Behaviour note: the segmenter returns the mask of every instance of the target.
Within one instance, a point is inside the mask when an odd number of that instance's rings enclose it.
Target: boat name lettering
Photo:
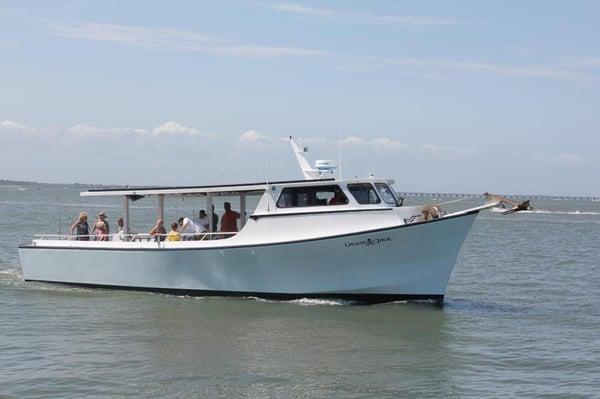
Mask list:
[[[348,242],[345,243],[345,247],[370,246],[378,245],[379,244],[383,242],[391,241],[391,237],[382,237],[380,238],[370,238],[363,240],[358,241]]]

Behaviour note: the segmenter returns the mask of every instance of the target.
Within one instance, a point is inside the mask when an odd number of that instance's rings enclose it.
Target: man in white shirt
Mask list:
[[[126,241],[126,234],[124,230],[124,221],[122,217],[119,217],[117,220],[118,230],[113,236],[112,240],[115,241]]]
[[[198,224],[192,220],[188,218],[183,217],[178,220],[179,227],[179,233],[182,234],[182,240],[190,240],[199,239],[199,235],[203,233],[203,229],[202,225]]]
[[[200,210],[199,213],[199,217],[194,219],[194,222],[198,225],[202,226],[203,230],[203,232],[208,232],[209,230],[209,221],[208,216],[205,210]]]

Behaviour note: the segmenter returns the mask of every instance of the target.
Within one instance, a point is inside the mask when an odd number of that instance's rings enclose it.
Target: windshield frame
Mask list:
[[[388,204],[396,206],[400,206],[398,199],[394,190],[387,183],[383,182],[375,182],[374,185],[382,201]],[[384,194],[384,190],[388,191],[392,198],[391,198],[393,202],[388,201],[386,198],[386,194]]]

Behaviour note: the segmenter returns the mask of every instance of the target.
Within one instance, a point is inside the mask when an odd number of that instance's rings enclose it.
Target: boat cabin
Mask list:
[[[92,189],[79,194],[84,197],[111,196],[119,196],[123,198],[124,231],[129,232],[130,216],[129,208],[131,202],[147,197],[156,197],[157,218],[164,220],[164,212],[165,196],[205,198],[207,211],[212,208],[214,197],[238,197],[240,206],[240,231],[246,225],[248,218],[257,219],[264,216],[306,213],[324,213],[344,211],[350,212],[370,208],[386,208],[402,206],[402,199],[398,197],[392,188],[393,179],[364,179],[344,180],[326,179],[282,181],[211,186],[159,187],[116,188],[112,189]],[[212,212],[207,212],[209,220],[209,230],[203,239],[222,238],[220,233],[212,230]],[[253,196],[261,198],[253,212],[247,213],[247,198]]]

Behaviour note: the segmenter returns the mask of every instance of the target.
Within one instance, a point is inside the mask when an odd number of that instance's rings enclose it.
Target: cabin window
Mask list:
[[[370,183],[356,183],[354,184],[348,184],[347,187],[348,189],[359,204],[378,204],[382,201],[373,187]]]
[[[375,183],[375,187],[376,187],[383,201],[389,204],[398,205],[398,202],[392,190],[387,184],[383,183]]]
[[[277,207],[280,208],[302,207],[335,205],[344,205],[348,203],[348,200],[346,196],[339,186],[335,185],[327,185],[323,186],[291,187],[283,189],[277,201]]]

